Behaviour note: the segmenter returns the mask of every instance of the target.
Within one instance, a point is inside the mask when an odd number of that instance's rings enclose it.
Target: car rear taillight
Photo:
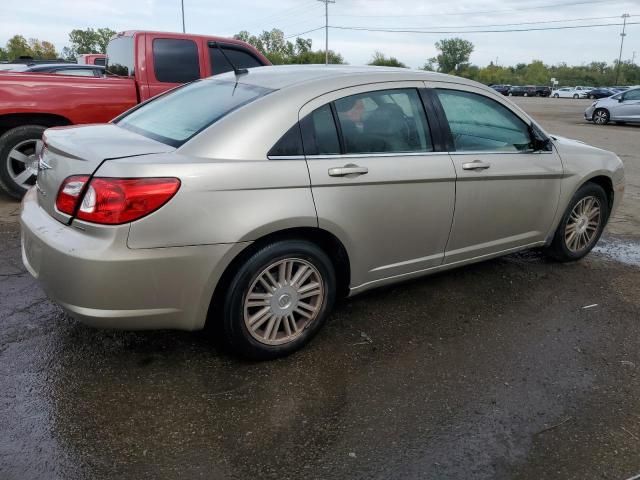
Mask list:
[[[89,179],[89,175],[77,175],[68,177],[64,180],[59,190],[56,200],[56,208],[63,213],[70,215],[73,215],[74,212],[86,183]]]
[[[139,219],[153,212],[162,206],[173,197],[180,187],[180,180],[176,178],[112,178],[96,177],[91,180],[88,187],[84,189],[88,176],[73,176],[66,179],[61,187],[56,204],[59,210],[65,213],[72,214],[77,209],[76,217],[81,220],[94,223],[114,225],[126,223]],[[82,201],[78,206],[80,195],[83,190]]]

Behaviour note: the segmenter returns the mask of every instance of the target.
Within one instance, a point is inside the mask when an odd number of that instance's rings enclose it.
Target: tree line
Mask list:
[[[611,63],[597,60],[586,65],[572,66],[565,63],[548,65],[539,60],[508,66],[497,65],[492,62],[482,68],[469,62],[475,46],[469,41],[459,38],[440,39],[436,44],[437,56],[427,59],[421,69],[442,72],[460,76],[488,84],[533,85],[548,85],[551,78],[555,78],[563,85],[575,85],[604,86],[616,83],[632,85],[640,84],[640,67],[629,61],[621,62],[618,69],[617,59]],[[37,59],[62,59],[74,61],[79,54],[94,53],[105,53],[109,40],[116,32],[108,28],[73,29],[69,34],[69,44],[58,53],[51,42],[34,38],[27,39],[21,35],[15,35],[8,40],[4,48],[0,47],[0,60],[12,60],[24,55]],[[326,61],[324,49],[313,49],[312,40],[298,37],[293,40],[288,39],[281,30],[274,29],[255,35],[247,31],[240,31],[234,38],[250,43],[274,64],[322,64]],[[367,64],[407,68],[405,62],[376,50]],[[345,58],[338,52],[329,49],[329,64],[346,64]]]
[[[72,30],[69,34],[69,46],[65,46],[61,52],[56,51],[55,46],[51,42],[34,38],[27,39],[21,35],[15,35],[9,39],[4,47],[0,47],[0,61],[9,61],[17,59],[21,57],[31,57],[38,60],[52,60],[61,58],[68,61],[75,61],[77,56],[81,54],[106,53],[106,49],[109,41],[116,32],[108,28],[99,28],[97,29],[89,28],[84,30],[78,29]]]

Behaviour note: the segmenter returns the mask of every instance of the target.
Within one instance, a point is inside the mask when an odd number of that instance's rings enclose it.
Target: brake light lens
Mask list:
[[[61,212],[69,215],[73,215],[81,194],[86,182],[88,181],[89,177],[88,175],[77,175],[75,176],[71,176],[65,179],[60,188],[56,200],[56,207]]]
[[[68,213],[72,197],[75,201],[71,209],[72,214],[78,208],[76,217],[84,221],[101,224],[115,225],[131,222],[141,218],[157,210],[171,199],[180,188],[180,180],[176,178],[112,178],[96,177],[91,180],[78,207],[80,196],[88,177],[84,176],[75,176],[67,178],[61,188],[56,204],[59,210]],[[78,182],[82,181],[84,177],[82,185],[78,187]],[[75,190],[79,193],[74,197]],[[61,206],[67,208],[66,212]],[[65,193],[66,188],[70,193]]]

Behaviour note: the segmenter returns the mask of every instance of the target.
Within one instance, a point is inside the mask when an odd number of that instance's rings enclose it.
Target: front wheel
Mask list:
[[[604,125],[608,124],[610,120],[610,116],[609,112],[605,109],[600,108],[602,109],[597,109],[593,112],[592,116],[592,120],[594,124],[599,125]]]
[[[559,98],[559,94],[555,94],[554,93],[553,98],[557,98],[555,99]]]
[[[300,240],[276,241],[263,247],[248,258],[238,269],[226,292],[222,312],[223,329],[227,341],[236,352],[251,359],[262,360],[282,357],[294,352],[310,341],[324,324],[335,300],[336,282],[334,266],[326,253],[314,244]]]
[[[574,94],[573,97],[573,99],[579,99],[579,95],[578,94]]]
[[[563,262],[579,260],[589,253],[599,239],[607,222],[609,213],[608,200],[605,192],[602,187],[594,183],[586,183],[573,196],[554,235],[552,242],[547,249],[547,253],[556,260]]]
[[[0,187],[11,197],[20,199],[29,188],[34,185],[38,169],[38,161],[37,154],[41,146],[41,140],[45,127],[36,125],[27,125],[14,128],[5,132],[0,138]]]

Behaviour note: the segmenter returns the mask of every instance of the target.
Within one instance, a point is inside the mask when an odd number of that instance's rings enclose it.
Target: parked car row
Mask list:
[[[515,86],[498,84],[500,85],[491,85],[492,88],[503,95],[508,96],[540,97],[548,97],[551,93],[550,87],[544,86]]]

